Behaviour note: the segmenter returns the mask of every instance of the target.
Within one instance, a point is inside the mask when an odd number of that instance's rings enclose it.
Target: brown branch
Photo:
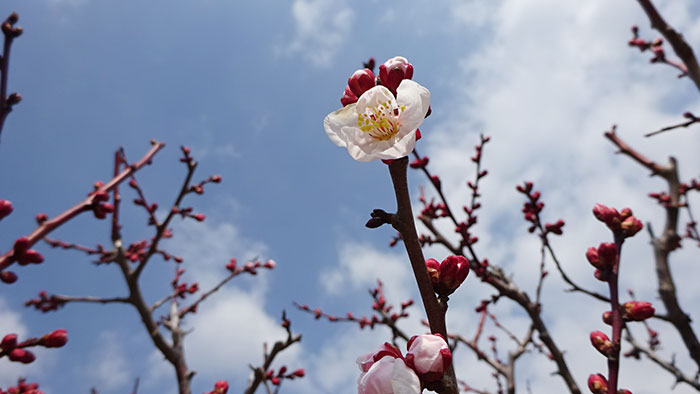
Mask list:
[[[21,35],[23,31],[21,27],[14,27],[19,18],[17,13],[14,12],[2,23],[1,28],[4,35],[4,40],[3,53],[0,59],[0,135],[2,131],[6,117],[12,110],[13,105],[18,104],[22,97],[17,93],[13,93],[8,98],[7,94],[9,70],[9,65],[11,46],[14,39]]]
[[[283,314],[283,324],[287,332],[287,340],[275,342],[272,349],[269,353],[266,351],[267,346],[264,346],[264,350],[263,365],[259,367],[251,367],[253,372],[248,387],[245,389],[244,394],[254,394],[260,384],[266,381],[266,373],[277,355],[284,350],[296,343],[301,341],[301,334],[293,334],[284,313]]]
[[[71,302],[94,303],[106,304],[113,303],[131,303],[129,298],[122,297],[104,298],[88,296],[71,296],[59,295],[55,295],[51,298],[56,298],[58,302],[63,304]]]
[[[430,277],[427,270],[421,246],[416,232],[407,181],[408,156],[392,161],[389,167],[397,202],[397,214],[392,216],[392,226],[401,234],[412,268],[432,333],[439,333],[447,339],[447,332],[445,320],[446,304],[438,302],[433,289]],[[439,394],[457,394],[458,390],[453,365],[445,371],[442,381],[443,387]]]
[[[158,151],[164,147],[163,143],[152,141],[152,147],[141,160],[131,165],[98,189],[84,200],[52,219],[47,220],[41,223],[32,233],[27,236],[29,248],[30,247],[61,225],[83,212],[89,209],[94,203],[96,193],[101,192],[109,192],[133,173],[137,171],[147,164],[150,164],[153,157]],[[0,270],[7,268],[15,262],[13,258],[13,250],[10,250],[0,257]]]
[[[180,191],[165,220],[160,224],[155,226],[157,229],[156,234],[146,254],[144,255],[136,269],[134,270],[133,275],[138,278],[151,257],[157,252],[157,247],[165,232],[170,222],[177,212],[184,196],[188,193],[191,180],[198,163],[191,159],[186,161],[188,171]],[[187,151],[185,158],[189,157],[189,151]],[[185,149],[183,146],[183,152]]]
[[[640,5],[648,16],[651,26],[662,34],[666,40],[670,43],[676,54],[683,62],[687,69],[688,75],[700,91],[700,66],[696,57],[691,47],[685,40],[682,35],[675,30],[664,20],[650,0],[638,0]]]
[[[663,359],[651,349],[645,347],[640,345],[631,334],[629,328],[625,328],[625,338],[632,346],[634,351],[644,354],[648,358],[653,362],[672,374],[676,379],[676,383],[685,383],[700,391],[700,383],[697,378],[697,376],[692,378],[684,373],[672,362]]]

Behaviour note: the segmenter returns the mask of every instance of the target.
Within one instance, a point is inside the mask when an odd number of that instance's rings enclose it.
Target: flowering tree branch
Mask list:
[[[680,185],[677,162],[675,158],[671,157],[668,164],[664,166],[649,159],[628,145],[617,136],[615,126],[604,135],[619,149],[619,152],[631,158],[651,172],[651,176],[658,176],[664,179],[668,185],[668,195],[670,199],[665,205],[666,217],[663,232],[657,238],[648,224],[647,228],[652,239],[656,268],[659,295],[666,309],[666,318],[674,326],[681,336],[690,356],[700,368],[700,343],[690,323],[690,316],[683,311],[678,300],[675,282],[672,276],[669,261],[670,254],[680,246],[680,237],[677,231],[680,202]]]
[[[651,26],[662,34],[666,40],[670,43],[676,54],[683,62],[686,68],[688,77],[694,82],[696,87],[700,90],[700,66],[696,57],[691,47],[685,40],[682,35],[666,22],[650,0],[637,0],[649,19]]]

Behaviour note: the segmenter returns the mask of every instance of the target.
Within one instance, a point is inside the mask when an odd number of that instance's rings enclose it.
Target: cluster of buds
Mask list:
[[[38,346],[49,348],[56,348],[63,347],[68,341],[67,331],[64,329],[58,329],[39,338],[31,338],[19,343],[16,334],[7,334],[0,342],[0,358],[7,356],[10,361],[28,364],[32,362],[36,359],[35,355],[30,351],[26,349],[27,347]]]
[[[396,96],[398,87],[402,80],[407,79],[412,79],[413,73],[413,67],[404,57],[398,56],[388,60],[379,67],[379,75],[375,76],[371,68],[365,68],[354,72],[348,79],[348,83],[341,98],[341,104],[344,106],[357,102],[359,97],[365,92],[375,86],[380,85],[384,86],[388,89]],[[373,59],[371,59],[371,64],[365,66],[374,65]]]
[[[20,378],[16,386],[9,387],[6,391],[0,388],[0,394],[44,394],[39,388],[39,383],[26,383],[26,380],[24,378]]]
[[[219,175],[213,175],[196,185],[191,185],[188,191],[188,192],[193,193],[191,192],[201,195],[204,193],[204,185],[211,182],[212,183],[220,183],[222,179],[223,178]]]
[[[626,238],[631,237],[641,230],[643,227],[641,221],[634,217],[630,208],[625,208],[618,212],[615,208],[610,208],[601,204],[596,204],[593,209],[594,216],[600,221],[606,224],[607,227],[613,232],[616,237]]]
[[[226,264],[226,269],[230,271],[231,273],[236,275],[241,273],[246,272],[252,275],[257,275],[257,271],[259,268],[272,269],[276,268],[276,263],[274,260],[270,259],[263,263],[259,261],[248,261],[242,266],[237,266],[237,259],[233,258]]]
[[[205,214],[200,213],[193,214],[193,209],[192,207],[180,208],[175,207],[171,210],[173,214],[180,214],[183,218],[188,217],[190,217],[202,223],[206,218]]]
[[[274,385],[277,386],[281,385],[283,379],[288,379],[292,380],[296,378],[301,378],[305,376],[305,369],[298,369],[289,373],[287,366],[281,366],[276,374],[273,368],[268,370],[265,375],[265,379],[269,381]]]
[[[598,248],[592,247],[589,248],[586,253],[586,257],[590,264],[596,268],[596,270],[594,274],[596,278],[602,281],[608,281],[610,278],[610,274],[618,263],[618,253],[617,246],[613,243],[601,243]]]
[[[115,207],[112,203],[105,202],[109,200],[109,195],[106,190],[100,190],[104,185],[102,181],[97,181],[94,185],[95,191],[89,194],[92,198],[92,203],[89,208],[93,211],[94,216],[99,219],[105,219],[108,214],[114,212]]]
[[[468,275],[469,271],[469,260],[465,257],[452,255],[443,260],[440,264],[436,259],[426,259],[426,267],[430,276],[434,291],[441,297],[446,297],[453,293],[464,281]]]
[[[46,291],[40,291],[38,299],[31,299],[25,302],[25,307],[33,307],[38,310],[45,313],[50,311],[54,311],[65,305],[66,302],[54,295],[49,296]]]
[[[407,344],[407,353],[405,358],[396,346],[386,343],[374,352],[358,357],[357,362],[362,373],[358,381],[358,394],[417,394],[422,392],[424,384],[441,380],[446,370],[451,366],[452,356],[448,346],[444,339],[438,334],[426,334],[412,337]]]
[[[555,223],[545,223],[543,229],[540,218],[540,214],[544,206],[544,202],[540,201],[541,195],[540,191],[533,191],[533,183],[528,181],[521,185],[516,186],[517,191],[527,196],[528,200],[524,204],[522,211],[524,215],[525,220],[531,223],[531,224],[528,230],[531,234],[539,227],[542,232],[541,236],[546,236],[546,234],[551,233],[558,235],[562,235],[563,231],[562,229],[565,223],[562,219],[558,219]]]
[[[353,313],[349,312],[344,316],[337,316],[326,313],[319,308],[311,309],[308,305],[295,303],[294,304],[298,309],[313,314],[316,320],[324,318],[331,322],[350,322],[357,323],[361,329],[368,327],[373,330],[376,324],[381,324],[393,327],[398,320],[409,316],[407,309],[414,304],[413,300],[409,299],[401,303],[399,310],[395,310],[393,304],[388,303],[384,295],[382,282],[378,280],[378,286],[370,291],[373,301],[372,308],[379,314],[374,314],[370,317],[364,316],[358,318]]]
[[[185,269],[180,268],[176,270],[175,276],[171,284],[173,288],[175,296],[180,298],[185,299],[188,294],[194,294],[199,290],[198,283],[196,282],[190,285],[186,283],[179,283],[180,277],[185,273]]]
[[[16,261],[21,265],[34,264],[38,264],[43,262],[44,260],[43,256],[35,250],[29,249],[30,245],[30,240],[26,237],[21,237],[14,242],[12,259]]]
[[[215,383],[214,390],[204,394],[227,394],[229,387],[228,382],[224,380],[220,380]]]

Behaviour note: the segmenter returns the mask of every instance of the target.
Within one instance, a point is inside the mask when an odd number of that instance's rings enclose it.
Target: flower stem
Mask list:
[[[407,182],[408,156],[394,161],[388,165],[393,184],[397,203],[397,211],[391,224],[401,234],[412,268],[432,333],[438,333],[447,339],[447,332],[445,320],[447,305],[439,302],[435,295],[429,275],[425,264],[425,260],[417,234],[412,210]],[[454,370],[451,366],[446,372],[442,382],[444,387],[438,392],[448,394],[458,394],[458,391]]]
[[[608,357],[608,393],[617,393],[619,369],[620,364],[619,362],[620,350],[621,334],[623,326],[623,322],[620,309],[618,283],[620,263],[621,251],[622,244],[624,239],[620,235],[615,235],[615,241],[617,252],[617,260],[613,268],[612,275],[608,282],[610,294],[610,301],[612,317],[612,341],[615,346],[613,354]]]

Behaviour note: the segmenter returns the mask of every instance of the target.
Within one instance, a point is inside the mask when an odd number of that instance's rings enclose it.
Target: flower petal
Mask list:
[[[357,116],[355,109],[356,104],[350,104],[326,116],[324,120],[324,130],[333,143],[341,147],[347,147],[347,139],[343,137],[346,133],[343,132],[343,128],[356,126]]]
[[[399,114],[399,118],[401,125],[401,132],[409,132],[414,130],[420,126],[425,118],[430,105],[430,93],[428,89],[411,80],[404,79],[399,86],[397,90],[397,101],[400,106],[405,106],[405,110]]]
[[[394,363],[391,378],[391,385],[393,390],[393,394],[420,394],[422,391],[419,378],[413,370],[406,366],[402,359],[396,359]]]

